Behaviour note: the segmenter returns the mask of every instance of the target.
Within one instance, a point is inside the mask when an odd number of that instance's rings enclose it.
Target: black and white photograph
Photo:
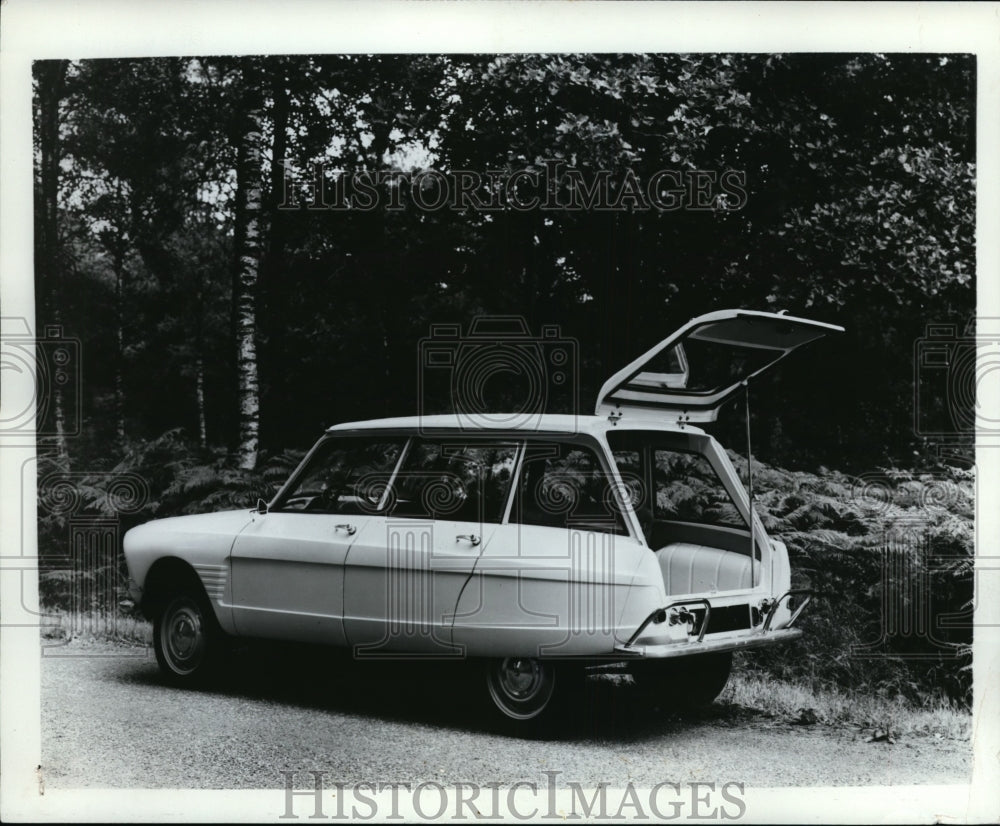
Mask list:
[[[1000,342],[998,5],[620,2],[184,4],[50,1],[4,4],[0,302],[0,627],[0,814],[6,821],[434,821],[997,822],[1000,742],[996,517]]]

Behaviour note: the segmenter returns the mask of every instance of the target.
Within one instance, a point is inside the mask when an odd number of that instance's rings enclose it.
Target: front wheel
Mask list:
[[[537,718],[546,710],[554,693],[556,684],[556,671],[552,663],[537,659],[520,657],[508,657],[490,661],[487,665],[486,674],[487,689],[495,707],[507,718],[518,721],[525,721]]]
[[[165,601],[163,608],[156,616],[153,635],[155,654],[161,670],[170,681],[177,685],[193,685],[203,682],[211,673],[216,662],[220,640],[220,635],[206,600],[198,593],[186,590],[174,594]]]

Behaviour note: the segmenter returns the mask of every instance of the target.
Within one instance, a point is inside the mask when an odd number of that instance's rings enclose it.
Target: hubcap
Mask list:
[[[526,700],[539,690],[542,683],[540,666],[534,660],[523,658],[506,658],[501,665],[501,683],[506,693],[513,698],[519,700]]]
[[[495,705],[508,717],[517,720],[528,720],[537,717],[547,706],[553,694],[555,683],[555,676],[551,665],[531,658],[511,657],[494,661],[488,671],[487,687]]]
[[[180,605],[171,613],[163,629],[164,646],[174,669],[181,673],[193,671],[197,666],[202,654],[204,640],[202,629],[200,612],[189,605]]]

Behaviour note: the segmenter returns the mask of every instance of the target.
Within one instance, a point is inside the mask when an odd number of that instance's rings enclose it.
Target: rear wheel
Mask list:
[[[708,706],[721,694],[727,683],[732,669],[732,652],[723,652],[633,663],[632,673],[638,688],[647,699],[658,704],[690,709]]]
[[[486,672],[487,689],[495,707],[508,719],[519,721],[533,720],[541,716],[549,705],[556,687],[556,671],[552,663],[532,658],[516,657],[494,659],[487,663]]]
[[[154,648],[160,669],[171,682],[177,685],[195,685],[203,682],[214,670],[217,663],[222,636],[205,596],[192,588],[186,588],[176,592],[164,600],[162,609],[156,616],[154,623]]]

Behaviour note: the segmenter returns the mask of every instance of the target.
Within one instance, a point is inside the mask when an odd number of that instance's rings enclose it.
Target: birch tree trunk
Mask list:
[[[284,171],[288,141],[287,133],[291,103],[288,76],[288,57],[277,58],[269,85],[272,101],[269,111],[269,125],[272,134],[271,145],[270,179],[266,188],[262,220],[266,237],[261,240],[262,252],[258,307],[258,344],[260,369],[268,379],[266,394],[262,393],[261,439],[265,442],[269,440],[274,420],[271,416],[270,398],[281,398],[288,389],[283,383],[285,374],[275,362],[281,358],[281,349],[277,346],[286,330],[282,325],[273,326],[274,319],[282,317],[282,302],[286,300],[282,293],[280,276],[283,269],[289,220],[287,212],[278,208],[283,199]]]
[[[259,448],[260,405],[257,350],[257,299],[261,254],[262,164],[261,150],[263,113],[260,107],[248,107],[237,156],[237,220],[240,225],[237,229],[237,260],[234,296],[237,355],[239,419],[239,467],[252,470],[256,467]]]

